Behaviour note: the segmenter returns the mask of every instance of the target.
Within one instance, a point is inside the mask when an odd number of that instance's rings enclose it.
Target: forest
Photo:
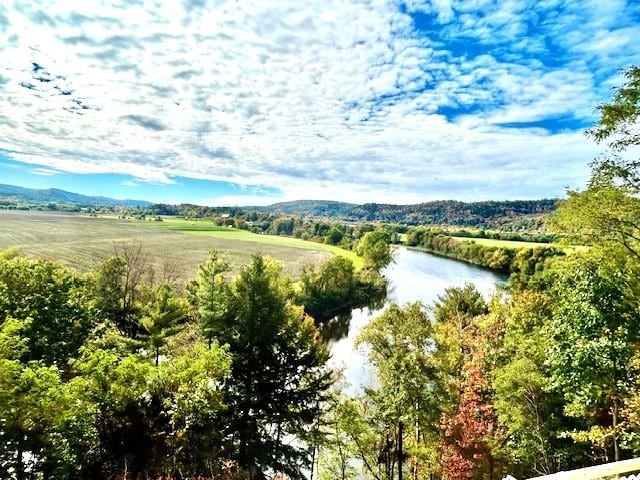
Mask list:
[[[196,278],[185,285],[177,285],[168,272],[154,270],[142,244],[125,244],[93,271],[82,276],[54,262],[21,256],[15,248],[0,251],[0,463],[4,478],[154,478],[264,478],[265,471],[280,472],[299,479],[311,456],[307,445],[315,445],[333,374],[326,366],[328,355],[326,343],[321,340],[322,319],[334,311],[383,293],[387,284],[377,272],[392,260],[385,232],[370,232],[361,238],[358,249],[365,266],[357,272],[350,260],[338,256],[304,270],[299,288],[283,273],[279,263],[258,254],[232,280],[229,276],[230,262],[221,254],[213,250]]]
[[[442,229],[418,227],[409,231],[406,236],[405,244],[411,247],[415,247],[428,252],[463,261],[506,274],[511,274],[515,277],[523,275],[525,279],[529,278],[532,274],[545,268],[545,262],[552,257],[564,255],[563,251],[551,245],[547,246],[533,246],[529,248],[509,248],[494,246],[486,246],[473,242],[462,242],[452,238],[451,233]]]

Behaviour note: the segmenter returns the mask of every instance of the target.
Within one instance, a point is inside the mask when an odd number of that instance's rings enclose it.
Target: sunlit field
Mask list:
[[[157,267],[167,263],[174,263],[183,279],[192,278],[210,250],[217,249],[226,253],[237,271],[240,265],[247,263],[252,255],[259,252],[272,256],[282,263],[286,272],[294,277],[298,275],[303,265],[318,262],[336,253],[358,260],[354,253],[331,246],[290,238],[254,234],[239,230],[217,227],[209,222],[192,222],[176,219],[157,222],[42,212],[26,212],[4,211],[0,213],[0,248],[19,247],[24,254],[37,256],[58,261],[79,271],[87,271],[114,253],[117,246],[126,243],[141,243],[152,261]]]

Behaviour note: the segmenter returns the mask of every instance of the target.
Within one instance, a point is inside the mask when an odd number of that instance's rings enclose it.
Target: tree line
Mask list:
[[[450,232],[437,228],[419,227],[409,231],[406,235],[405,244],[432,253],[464,261],[505,274],[512,274],[512,282],[527,282],[534,273],[542,270],[551,258],[564,255],[563,251],[555,247],[511,248],[481,245],[472,241],[460,241],[452,238]]]

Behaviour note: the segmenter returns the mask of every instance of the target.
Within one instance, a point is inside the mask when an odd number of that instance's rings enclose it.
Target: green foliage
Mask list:
[[[590,245],[601,245],[622,246],[626,251],[640,260],[640,200],[628,191],[612,184],[591,185],[587,190],[581,192],[568,191],[568,198],[560,202],[558,210],[552,218],[553,224],[556,228]]]
[[[424,449],[416,439],[420,438],[427,442],[437,439],[437,428],[440,412],[440,407],[434,383],[437,379],[436,366],[433,358],[435,346],[432,323],[423,306],[419,302],[401,307],[392,304],[380,315],[363,328],[357,340],[358,344],[366,345],[369,359],[377,374],[377,389],[368,393],[374,404],[378,418],[386,428],[393,426],[393,433],[397,434],[395,427],[401,420],[412,433],[405,443],[405,449],[409,455],[409,467],[417,473],[434,472],[430,467],[432,452]]]
[[[328,233],[326,234],[325,239],[325,243],[332,245],[339,245],[343,239],[344,235],[342,231],[335,226],[332,226]]]
[[[283,439],[293,434],[303,442],[309,434],[309,427],[318,415],[323,393],[329,386],[329,377],[323,366],[327,359],[326,347],[320,342],[312,319],[306,316],[302,308],[292,304],[293,291],[289,280],[282,275],[280,265],[268,258],[256,255],[251,264],[245,266],[229,287],[226,308],[230,315],[218,316],[214,324],[215,335],[221,343],[227,344],[232,355],[231,375],[234,386],[225,392],[224,401],[228,408],[226,420],[228,431],[233,434],[232,443],[227,446],[231,455],[243,469],[253,472],[271,468],[296,477],[308,461],[308,450],[302,445],[287,444]]]
[[[402,308],[396,305],[389,306],[382,315],[377,317],[364,327],[357,339],[357,344],[366,344],[369,360],[376,370],[380,390],[385,391],[383,395],[388,413],[396,422],[401,419],[409,421],[419,418],[423,426],[429,429],[433,427],[430,416],[434,410],[433,395],[429,380],[435,377],[432,355],[434,346],[431,321],[420,303],[413,303]]]
[[[102,263],[94,274],[95,288],[95,304],[102,316],[114,322],[121,332],[131,338],[135,338],[138,334],[145,301],[145,293],[149,292],[145,281],[152,272],[150,262],[141,244],[125,243],[118,248],[116,254]]]
[[[640,67],[635,66],[624,70],[624,76],[627,82],[622,86],[617,88],[611,101],[598,106],[601,116],[596,126],[589,132],[596,140],[601,141],[611,139],[613,147],[624,148],[630,145],[640,143],[636,132],[631,131],[640,116]]]
[[[520,245],[510,248],[482,245],[472,240],[468,241],[462,241],[452,238],[449,232],[435,228],[415,228],[408,233],[405,242],[409,246],[418,247],[427,251],[448,257],[458,259],[500,272],[514,275],[512,282],[517,285],[527,284],[535,273],[543,270],[544,265],[548,258],[565,254],[560,250],[550,246],[535,247],[527,248]]]
[[[574,258],[565,265],[565,270],[554,286],[554,309],[551,326],[553,342],[548,353],[555,385],[564,392],[567,412],[575,416],[607,416],[605,426],[610,427],[599,446],[606,449],[613,444],[615,458],[619,460],[619,413],[622,403],[622,393],[631,386],[638,374],[633,367],[634,346],[640,343],[637,294],[639,290],[637,265],[629,263],[625,258],[615,257],[613,251],[607,251],[604,256],[598,252]],[[587,434],[581,438],[594,439]]]
[[[298,301],[305,307],[305,311],[315,318],[327,318],[348,306],[353,302],[356,288],[356,279],[355,267],[351,261],[343,257],[335,256],[318,265],[308,265],[303,269],[300,280],[301,288]]]
[[[504,320],[505,325],[504,342],[500,354],[500,363],[494,372],[495,405],[499,421],[505,427],[507,436],[501,450],[520,477],[547,474],[568,468],[568,459],[579,458],[583,445],[574,446],[562,433],[573,425],[564,417],[562,396],[552,386],[550,381],[551,371],[547,363],[548,351],[552,343],[550,328],[553,305],[548,294],[528,291],[522,291],[503,304],[494,304],[491,314]]]
[[[216,250],[210,252],[209,257],[204,264],[200,266],[198,279],[196,285],[194,302],[196,303],[199,322],[203,333],[207,338],[210,346],[214,334],[226,320],[228,313],[228,301],[230,293],[226,282],[225,281],[224,274],[228,272],[230,267],[228,261],[219,254]]]
[[[320,480],[353,480],[363,478],[372,479],[380,479],[377,474],[378,466],[378,450],[380,434],[382,433],[381,426],[375,417],[374,409],[366,399],[354,398],[339,398],[334,400],[326,418],[326,437],[321,449],[318,464],[318,474]],[[363,465],[360,469],[355,468],[355,458]]]
[[[390,239],[389,234],[385,231],[380,229],[365,233],[358,243],[356,250],[358,254],[364,258],[365,267],[380,271],[394,261],[390,245]]]
[[[155,363],[158,367],[160,353],[160,349],[166,344],[167,338],[177,333],[179,326],[179,322],[184,319],[186,308],[184,302],[174,296],[172,289],[169,285],[162,285],[156,293],[152,303],[146,309],[146,315],[142,318],[141,323],[145,333],[143,335],[147,340],[155,355]]]
[[[93,315],[88,301],[89,293],[87,282],[59,264],[46,261],[21,257],[0,261],[0,325],[10,317],[25,322],[26,328],[25,335],[29,340],[29,348],[24,354],[24,360],[42,360],[48,364],[56,363],[63,366],[68,358],[76,353],[92,327]]]

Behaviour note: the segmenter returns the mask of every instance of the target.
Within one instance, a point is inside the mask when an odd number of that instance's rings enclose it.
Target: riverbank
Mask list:
[[[373,376],[365,352],[355,346],[355,340],[362,328],[392,304],[403,305],[407,303],[419,301],[426,305],[432,305],[448,287],[461,287],[468,283],[474,284],[487,300],[507,281],[507,276],[466,262],[437,255],[404,246],[399,245],[395,247],[395,261],[382,272],[388,283],[386,299],[372,307],[358,308],[350,312],[348,320],[343,318],[335,322],[341,324],[334,330],[342,332],[342,337],[334,336],[330,344],[331,359],[330,365],[341,372],[348,391],[355,394],[361,392],[363,387],[372,387]]]
[[[524,246],[521,242],[517,242],[517,246],[508,248],[494,245],[485,245],[472,241],[461,240],[445,235],[438,231],[422,230],[407,238],[405,246],[418,249],[424,252],[468,263],[507,275],[517,273],[537,270],[537,263],[544,262],[549,258],[566,254],[563,251],[550,245],[535,244],[531,247]]]

